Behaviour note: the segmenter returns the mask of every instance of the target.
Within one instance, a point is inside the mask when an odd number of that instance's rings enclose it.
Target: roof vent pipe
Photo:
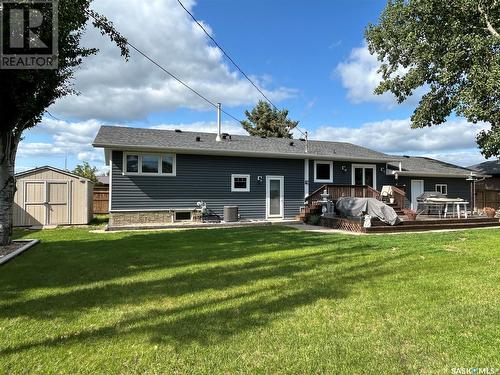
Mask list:
[[[221,141],[221,103],[217,103],[217,122],[218,130],[216,138],[216,141],[219,142]]]

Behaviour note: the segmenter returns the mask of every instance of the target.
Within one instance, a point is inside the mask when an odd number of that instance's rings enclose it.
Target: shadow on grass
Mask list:
[[[56,262],[59,267],[67,267],[65,272],[57,271],[55,276],[45,280],[40,276],[17,287],[10,283],[8,296],[33,288],[52,286],[66,288],[51,294],[24,300],[16,300],[0,305],[0,318],[27,317],[37,319],[78,318],[94,307],[118,309],[123,305],[141,306],[167,299],[174,301],[173,307],[154,307],[144,312],[134,313],[115,324],[68,334],[63,337],[43,340],[0,349],[0,354],[8,354],[32,348],[101,340],[117,335],[146,334],[152,343],[173,341],[177,344],[196,342],[207,345],[245,331],[269,324],[301,307],[322,299],[338,300],[347,297],[358,283],[366,283],[395,272],[391,264],[408,255],[400,253],[382,257],[363,257],[370,254],[374,246],[360,243],[345,237],[329,237],[285,229],[247,228],[241,229],[151,233],[128,235],[121,238],[108,239],[88,237],[74,243],[70,241],[56,241],[45,244],[57,258]],[[140,278],[142,272],[157,271],[152,279]],[[132,280],[113,280],[131,276],[138,276]],[[94,284],[98,281],[107,281],[104,285]],[[36,263],[36,257],[26,259]],[[178,303],[178,297],[188,302]],[[76,256],[81,262],[74,263]],[[47,271],[52,268],[48,262]]]

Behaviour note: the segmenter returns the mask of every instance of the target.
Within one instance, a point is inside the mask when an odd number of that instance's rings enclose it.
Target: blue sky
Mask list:
[[[386,1],[334,1],[276,0],[272,1],[186,0],[185,4],[247,73],[253,77],[277,106],[288,108],[292,119],[299,120],[301,128],[309,131],[312,138],[352,142],[389,153],[425,155],[464,165],[469,165],[483,160],[475,146],[474,135],[485,125],[472,125],[460,118],[451,118],[448,124],[430,129],[410,130],[409,119],[419,95],[398,106],[390,95],[376,96],[371,92],[378,82],[376,58],[368,54],[362,33],[369,22],[376,23]],[[101,50],[100,55],[87,59],[75,76],[75,86],[82,94],[77,97],[68,97],[58,101],[49,110],[58,120],[47,116],[40,126],[26,133],[17,160],[17,170],[48,164],[64,168],[66,158],[69,169],[85,159],[103,170],[103,151],[91,149],[90,144],[100,124],[215,131],[215,112],[134,52],[129,62],[124,62],[115,47],[93,30],[89,30],[84,39],[87,45],[98,46]],[[133,42],[174,73],[215,102],[221,101],[226,110],[240,119],[261,97],[209,41],[174,0],[154,0],[146,2],[138,0],[96,0],[93,6],[114,21],[118,29]],[[230,132],[242,132],[241,128],[227,117],[223,127]]]

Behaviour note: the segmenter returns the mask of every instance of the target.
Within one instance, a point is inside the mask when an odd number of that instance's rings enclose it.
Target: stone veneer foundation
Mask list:
[[[198,210],[191,210],[192,220],[190,221],[175,221],[175,210],[170,210],[168,211],[141,211],[113,212],[110,214],[109,225],[110,227],[131,226],[141,226],[164,225],[166,226],[171,225],[178,225],[183,223],[200,222],[202,221],[202,213]],[[189,210],[177,210],[184,212]]]

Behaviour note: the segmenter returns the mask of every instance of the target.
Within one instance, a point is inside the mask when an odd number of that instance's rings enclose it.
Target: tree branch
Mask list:
[[[500,35],[495,29],[491,23],[490,24],[489,18],[485,11],[482,9],[481,5],[478,5],[478,9],[482,16],[484,17],[488,31],[494,36],[500,39]]]

